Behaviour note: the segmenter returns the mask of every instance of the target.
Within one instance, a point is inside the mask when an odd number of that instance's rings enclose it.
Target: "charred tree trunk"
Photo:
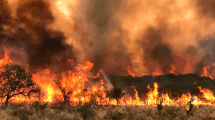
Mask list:
[[[65,89],[62,89],[62,90],[64,101],[63,100],[64,104],[69,105],[70,104],[70,100],[69,93],[66,92]]]
[[[64,101],[65,104],[69,104],[70,102],[69,97],[67,95],[63,95]]]
[[[116,99],[117,103],[117,107],[119,104],[119,99]]]
[[[61,91],[63,95],[63,100],[64,98],[63,103],[63,104],[67,104],[66,105],[70,104],[70,97],[69,97],[72,92],[73,91],[66,92],[65,87],[64,89],[60,83],[60,81],[56,81],[56,83]]]
[[[6,98],[4,109],[5,110],[8,106],[9,101],[10,97],[11,96],[7,95]]]

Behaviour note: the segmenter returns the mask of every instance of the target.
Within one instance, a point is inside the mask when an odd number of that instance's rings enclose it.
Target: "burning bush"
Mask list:
[[[112,89],[112,90],[107,92],[107,96],[109,97],[117,100],[117,106],[119,104],[119,100],[125,95],[123,90],[119,88],[116,88]]]
[[[32,80],[32,75],[29,73],[25,71],[25,69],[18,65],[14,64],[7,64],[3,66],[2,66],[0,74],[0,83],[1,87],[0,88],[0,92],[1,96],[0,97],[4,99],[3,101],[5,102],[5,108],[7,108],[8,103],[10,99],[16,96],[21,96],[25,97],[25,96],[29,97],[33,95],[33,96],[38,95],[39,95],[40,90],[35,84]],[[35,99],[37,99],[36,97]]]

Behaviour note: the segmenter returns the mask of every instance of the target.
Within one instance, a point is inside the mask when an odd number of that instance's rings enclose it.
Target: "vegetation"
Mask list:
[[[32,95],[39,94],[40,90],[35,84],[32,80],[32,76],[31,74],[26,72],[25,69],[18,65],[14,64],[7,64],[1,67],[0,78],[0,96],[1,98],[5,98],[6,96],[5,107],[6,110],[8,103],[10,99],[11,98],[18,95],[21,95],[29,97]]]
[[[117,104],[119,104],[119,102],[120,98],[124,96],[125,95],[122,89],[118,88],[113,88],[112,90],[107,92],[107,96],[110,98],[113,98],[117,100]]]
[[[184,106],[178,107],[173,106],[171,107],[164,106],[164,109],[158,113],[156,106],[147,106],[143,107],[139,106],[99,106],[95,104],[95,100],[93,100],[89,103],[86,103],[82,105],[74,106],[69,106],[69,99],[74,89],[74,88],[67,89],[60,81],[55,81],[61,91],[64,99],[63,104],[65,106],[56,106],[53,104],[43,103],[36,101],[31,105],[23,104],[24,105],[8,103],[10,99],[15,96],[20,95],[29,97],[33,95],[39,95],[40,91],[39,87],[32,81],[32,75],[24,70],[25,69],[18,65],[12,64],[5,64],[0,70],[0,97],[5,99],[4,110],[0,108],[0,116],[1,120],[40,120],[144,120],[183,120],[188,120],[205,119],[209,120],[211,119],[215,119],[215,107],[203,106],[199,106],[194,108],[194,116],[187,116]],[[163,93],[171,93],[171,97],[176,97],[185,92],[183,89],[186,85],[193,94],[200,92],[196,89],[198,85],[208,86],[210,87],[215,85],[213,81],[208,78],[199,77],[191,75],[185,75],[190,78],[190,81],[182,83],[178,82],[183,80],[183,77],[180,76],[170,75],[156,77],[154,80],[159,83],[163,78],[170,84],[166,84],[164,80],[159,89]],[[118,104],[120,98],[124,96],[124,91],[120,88],[115,87],[112,90],[107,92],[108,97],[116,99]],[[131,85],[133,85],[140,89],[141,85],[146,81],[139,82],[135,82],[140,84],[135,85],[133,80]],[[191,78],[195,79],[197,83],[193,84],[193,80]],[[142,89],[143,93],[148,92]],[[170,81],[174,81],[171,84]]]
[[[197,119],[206,120],[210,120],[215,119],[215,107],[201,106],[195,108],[194,111],[194,116],[187,116],[186,112],[183,107],[164,107],[164,109],[160,112],[157,111],[156,107],[149,107],[127,106],[97,106],[90,104],[82,106],[72,107],[74,106],[68,106],[68,107],[64,109],[56,108],[51,108],[51,106],[43,107],[38,107],[38,109],[39,113],[36,112],[36,108],[32,106],[18,107],[14,104],[9,104],[7,109],[5,110],[0,110],[0,116],[1,120],[35,120],[199,120]],[[44,104],[40,105],[38,106],[44,106],[42,105]]]
[[[69,100],[73,91],[71,87],[68,91],[68,88],[66,91],[66,88],[62,85],[60,80],[56,80],[56,83],[62,94],[64,99],[63,103],[65,104],[69,104]]]
[[[192,74],[177,74],[179,75],[171,74],[165,74],[167,75],[162,75],[153,77],[153,76],[150,75],[138,77],[120,76],[109,76],[109,78],[114,87],[117,87],[127,91],[126,92],[132,95],[134,95],[134,91],[131,87],[131,86],[135,86],[135,87],[138,92],[139,97],[146,97],[146,95],[148,92],[147,86],[150,85],[151,88],[153,88],[153,83],[157,82],[159,86],[158,91],[161,93],[168,93],[171,98],[175,98],[179,97],[183,94],[189,92],[193,95],[200,95],[200,90],[199,92],[198,86],[201,86],[202,88],[206,88],[213,91],[215,94],[215,80],[212,80],[208,77],[203,77],[198,75]]]

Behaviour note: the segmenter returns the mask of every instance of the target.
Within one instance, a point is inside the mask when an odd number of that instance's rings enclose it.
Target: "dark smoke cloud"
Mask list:
[[[157,45],[162,43],[162,36],[164,31],[163,30],[158,28],[158,29],[154,27],[149,26],[147,30],[146,35],[145,34],[147,41],[148,39],[148,44],[149,46],[154,45],[152,46]]]
[[[33,32],[38,32],[38,34],[42,34],[44,32],[43,29],[45,29],[46,25],[54,21],[54,17],[52,15],[51,11],[49,9],[49,4],[45,2],[42,0],[29,0],[24,2],[24,1],[20,3],[18,8],[17,11],[17,16],[22,24],[25,24],[29,29],[33,29],[35,31]]]
[[[188,46],[185,51],[185,53],[191,55],[189,56],[195,57],[197,54],[198,56],[197,49],[195,46]]]
[[[153,49],[151,55],[153,56],[151,56],[153,60],[161,66],[161,70],[165,73],[168,73],[169,70],[171,65],[173,62],[172,50],[171,50],[170,46],[163,44],[162,44],[155,46]]]
[[[166,26],[161,25],[159,29],[159,27],[157,28],[149,26],[145,34],[144,35],[143,40],[141,40],[142,44],[141,44],[144,50],[144,61],[149,71],[155,71],[155,68],[159,68],[163,73],[169,73],[167,72],[171,69],[171,65],[174,63],[174,59],[173,52],[171,46],[166,43],[165,38],[164,40],[167,30]],[[144,41],[146,42],[143,42]]]
[[[10,26],[12,30],[16,28],[16,32],[12,35],[9,35],[7,40],[4,41],[4,45],[9,46],[24,48],[24,53],[26,51],[27,61],[31,71],[36,71],[42,68],[48,68],[52,67],[52,70],[57,71],[64,71],[69,69],[68,59],[75,59],[74,55],[72,51],[72,46],[66,44],[64,35],[60,32],[47,29],[47,25],[54,23],[54,18],[49,8],[49,4],[41,0],[26,0],[19,3],[16,14],[18,19],[13,19],[13,24],[11,21]],[[5,15],[0,13],[0,18],[9,18],[8,13],[3,11],[6,9],[9,10],[8,8],[2,8],[0,9]],[[1,29],[3,24],[5,24],[5,21],[0,21]]]
[[[117,36],[116,38],[112,38],[112,41],[109,41],[109,44],[107,45],[108,51],[106,58],[106,59],[104,67],[107,70],[104,70],[108,73],[111,73],[113,75],[127,75],[127,67],[130,66],[131,66],[131,59],[129,55],[128,53],[127,55],[127,50],[124,44],[123,45],[123,41],[124,39],[120,37],[122,36]],[[116,24],[116,28],[112,28],[112,29],[116,29],[121,34],[126,34],[122,31],[121,31],[119,27]],[[114,41],[118,41],[117,43]],[[127,35],[123,35],[125,36]]]
[[[81,17],[74,12],[67,20],[73,24],[72,32],[66,32],[70,30],[67,26],[65,31],[61,29],[65,27],[59,28],[66,33],[54,30],[49,30],[47,26],[50,26],[54,23],[58,24],[64,20],[64,18],[58,20],[58,14],[56,20],[52,13],[56,13],[57,9],[50,10],[50,2],[43,0],[24,0],[17,2],[18,6],[14,13],[16,13],[16,19],[10,18],[10,11],[6,0],[1,0],[0,3],[4,6],[0,8],[0,41],[6,45],[22,48],[27,57],[26,64],[27,62],[32,70],[56,66],[56,68],[66,69],[65,68],[68,59],[75,59],[76,57],[82,62],[85,60],[89,60],[95,64],[94,70],[97,72],[102,67],[106,73],[122,75],[127,73],[127,66],[132,66],[136,72],[140,71],[144,74],[149,74],[155,71],[156,67],[164,73],[167,73],[173,64],[181,74],[186,66],[185,62],[197,62],[194,60],[189,60],[183,56],[187,55],[193,59],[199,55],[197,47],[189,47],[184,51],[185,46],[190,43],[185,40],[192,38],[187,36],[193,36],[195,32],[194,28],[198,28],[193,24],[185,29],[184,26],[194,18],[200,14],[213,17],[214,15],[214,2],[212,1],[203,2],[203,0],[198,0],[198,10],[185,6],[185,11],[181,6],[177,7],[180,3],[174,1],[172,2],[162,2],[162,5],[158,5],[153,2],[147,1],[143,3],[139,1],[134,2],[134,4],[129,1],[113,0],[105,0],[101,1],[97,0],[88,0],[89,4],[86,5],[87,10],[80,14]],[[201,43],[202,47],[199,47],[208,53],[202,58],[203,66],[214,60],[214,53],[208,51],[214,51],[213,47],[207,46],[215,43],[209,41],[209,44]],[[16,31],[15,33],[8,35],[3,28],[5,25]],[[76,35],[78,39],[74,42],[70,40],[71,44],[78,45],[74,47],[65,43],[65,40],[76,39]],[[180,48],[176,43],[184,44],[182,51],[175,51]],[[145,71],[137,67],[138,64],[146,70]],[[192,9],[190,13],[183,17],[189,10]],[[205,23],[198,19],[196,24],[200,22]],[[54,29],[59,26],[54,24]],[[140,47],[142,51],[138,51],[139,46]],[[167,8],[163,3],[168,4]],[[150,16],[146,11],[150,11]],[[180,43],[178,38],[180,38],[182,42]],[[82,54],[80,58],[78,52]],[[77,52],[75,55],[73,49]],[[184,34],[188,31],[188,35]],[[141,58],[144,62],[140,61]],[[200,16],[205,20],[204,17]],[[151,20],[151,22],[146,21]],[[193,29],[194,31],[190,33]]]
[[[199,8],[200,13],[204,16],[209,17],[211,17],[215,19],[215,6],[214,8],[215,4],[215,1],[213,0],[197,0],[197,4]]]
[[[26,49],[28,53],[28,58],[29,56],[28,62],[31,68],[36,69],[41,68],[45,68],[49,67],[53,65],[60,66],[67,63],[66,60],[74,58],[74,56],[72,52],[72,47],[65,44],[65,38],[61,32],[49,30],[46,27],[47,25],[52,23],[54,21],[54,17],[53,17],[51,12],[49,9],[49,4],[48,4],[41,0],[31,0],[33,1],[28,1],[20,5],[17,11],[17,15],[21,24],[24,24],[28,31],[29,29],[30,31],[30,35],[32,32],[32,36],[37,36],[35,37],[36,38],[32,37],[31,38],[30,42],[25,41],[26,47]],[[55,57],[58,56],[58,58]],[[64,56],[67,55],[69,56]]]
[[[105,59],[107,55],[107,48],[106,48],[107,43],[108,25],[111,18],[111,14],[112,14],[109,8],[108,7],[108,0],[101,1],[99,0],[92,0],[90,3],[89,10],[88,10],[89,12],[87,17],[89,22],[90,22],[94,23],[95,27],[94,33],[93,44],[93,50],[94,56],[92,61],[95,63],[95,69],[97,69],[104,67],[102,66],[105,61]]]
[[[127,68],[127,66],[126,65],[122,66],[122,64],[123,63],[117,62],[122,60],[122,59],[127,61],[126,52],[125,46],[121,45],[123,44],[121,38],[116,39],[110,38],[112,30],[115,30],[120,32],[120,28],[117,24],[116,25],[117,21],[112,19],[114,19],[114,14],[117,10],[117,5],[121,5],[120,1],[106,0],[101,1],[99,0],[90,0],[90,5],[88,11],[87,18],[88,22],[92,23],[94,24],[93,35],[93,41],[92,39],[93,49],[92,62],[96,64],[95,65],[94,69],[97,70],[101,68],[107,68],[107,71],[116,70],[122,69],[122,67]],[[116,40],[120,42],[113,42]],[[112,26],[117,25],[114,27]],[[109,65],[112,64],[111,66]]]
[[[3,25],[4,25],[8,24],[11,18],[9,9],[8,5],[7,0],[0,0],[0,7],[1,5],[0,10],[0,43],[5,37],[6,39],[6,35],[4,33]]]
[[[204,65],[203,61],[202,61],[198,62],[198,63],[194,65],[194,69],[195,69],[194,73],[198,75],[201,75],[203,70]]]
[[[208,38],[199,42],[199,47],[203,49],[205,53],[205,55],[209,56],[213,59],[211,60],[215,60],[215,35],[213,36],[211,36]]]
[[[198,64],[194,67],[196,67],[196,72],[194,73],[201,74],[203,71],[202,72],[203,68],[203,67],[210,66],[214,61],[215,63],[215,39],[214,35],[212,36],[210,36],[204,40],[203,40],[198,43],[199,48],[203,50],[204,54],[201,59],[199,63],[196,63]],[[211,70],[209,69],[209,71],[213,71]],[[213,67],[212,69],[214,69]]]
[[[34,67],[44,67],[44,68],[49,66],[50,64],[51,66],[51,60],[52,62],[53,56],[54,56],[60,53],[61,53],[66,50],[66,48],[64,44],[62,43],[64,39],[62,35],[61,35],[58,37],[54,37],[52,38],[51,36],[47,35],[43,37],[48,37],[46,38],[42,38],[45,40],[43,40],[36,46],[34,54],[30,55],[29,63],[32,67],[36,68]]]

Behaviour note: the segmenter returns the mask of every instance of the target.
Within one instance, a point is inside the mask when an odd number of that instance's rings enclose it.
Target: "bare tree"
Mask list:
[[[1,67],[0,78],[0,96],[1,98],[5,98],[6,97],[5,105],[5,109],[7,108],[10,98],[14,97],[18,95],[21,95],[29,97],[36,94],[39,95],[40,91],[39,87],[32,81],[32,76],[30,73],[26,72],[24,68],[23,69],[20,65],[12,64],[7,64]]]

